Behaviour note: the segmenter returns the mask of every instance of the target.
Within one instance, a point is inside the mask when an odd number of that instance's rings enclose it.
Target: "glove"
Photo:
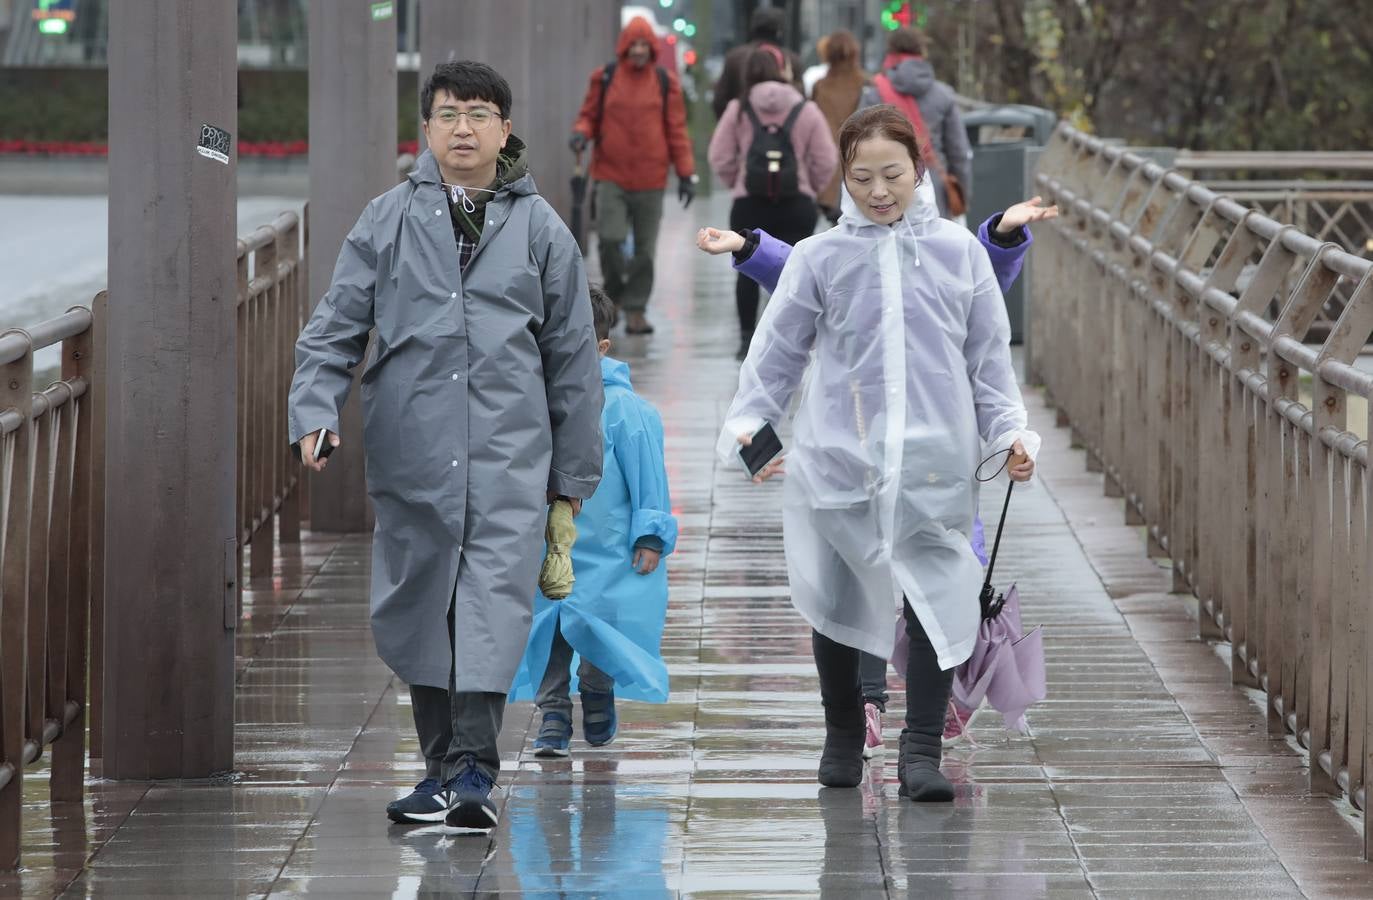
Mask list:
[[[568,143],[571,150],[575,153],[580,153],[585,150],[588,144],[588,138],[580,132],[574,131],[571,135]]]
[[[684,209],[689,207],[694,199],[696,194],[696,187],[699,181],[699,177],[694,174],[688,177],[679,177],[679,198]]]
[[[570,553],[576,537],[572,506],[567,500],[556,500],[550,508],[545,533],[547,548],[539,578],[539,588],[549,600],[560,600],[570,596],[575,580]]]

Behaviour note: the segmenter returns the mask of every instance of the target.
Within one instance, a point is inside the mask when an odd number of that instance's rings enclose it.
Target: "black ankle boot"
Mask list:
[[[941,774],[939,767],[942,750],[941,736],[937,735],[927,735],[904,730],[900,737],[899,770],[900,784],[899,794],[917,802],[948,802],[954,799],[953,785]]]
[[[865,737],[865,724],[861,706],[854,711],[846,710],[836,715],[826,709],[826,737],[818,771],[818,780],[823,786],[851,788],[860,785],[863,775],[863,762],[862,753]]]

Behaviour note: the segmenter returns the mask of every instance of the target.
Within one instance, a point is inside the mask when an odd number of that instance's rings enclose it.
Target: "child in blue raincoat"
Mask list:
[[[666,571],[660,560],[674,551],[679,525],[671,511],[660,418],[653,406],[633,392],[627,364],[607,356],[616,309],[601,289],[590,288],[595,329],[599,343],[605,399],[602,417],[604,468],[600,485],[576,519],[578,534],[572,552],[575,583],[571,596],[556,602],[538,594],[528,643],[508,699],[535,699],[543,720],[534,746],[537,757],[567,757],[572,733],[572,664],[574,652],[581,658],[576,674],[581,698],[583,736],[592,747],[610,744],[617,730],[614,695],[653,703],[668,700],[668,674],[659,652],[668,598]]]

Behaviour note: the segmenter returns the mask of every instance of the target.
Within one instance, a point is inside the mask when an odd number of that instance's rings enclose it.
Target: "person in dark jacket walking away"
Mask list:
[[[653,285],[654,258],[669,164],[677,170],[679,198],[685,208],[694,199],[697,180],[682,91],[674,73],[657,63],[655,31],[647,20],[637,16],[624,27],[618,42],[616,60],[594,71],[569,143],[574,153],[583,153],[589,141],[595,141],[591,176],[596,182],[597,234],[604,287],[614,303],[626,313],[626,334],[650,334],[654,330],[644,314]],[[634,256],[626,262],[622,247],[632,228]]]
[[[500,765],[497,741],[506,700],[529,633],[549,502],[568,498],[575,511],[595,491],[601,477],[603,388],[585,271],[575,240],[528,175],[524,143],[511,133],[511,90],[504,78],[484,63],[461,61],[438,65],[422,90],[421,109],[428,146],[405,181],[369,203],[341,248],[331,284],[298,339],[288,413],[289,437],[310,469],[321,470],[327,461],[314,458],[318,434],[338,449],[339,415],[372,331],[376,331],[361,382],[367,479],[376,519],[372,556],[371,621],[379,656],[407,685],[427,774],[414,791],[386,808],[393,822],[443,823],[461,830],[490,830],[498,821],[491,794]]]
[[[958,218],[966,207],[971,191],[971,150],[953,89],[950,85],[936,79],[933,68],[926,58],[926,38],[918,28],[906,27],[892,32],[888,39],[888,52],[881,66],[882,71],[864,91],[860,109],[888,102],[901,110],[912,122],[918,137],[932,149],[934,158],[923,160],[932,180],[941,217]],[[951,204],[945,176],[955,178],[962,193],[962,208]]]
[[[792,245],[813,233],[817,219],[816,192],[829,183],[839,164],[838,150],[821,110],[792,86],[790,66],[778,48],[764,45],[749,58],[748,90],[742,99],[731,101],[712,136],[708,153],[710,166],[719,179],[732,189],[731,229],[760,228]],[[753,336],[759,302],[759,284],[741,275],[736,281],[736,303],[742,339],[735,358],[743,360]],[[776,179],[768,176],[768,162],[758,151],[778,154]],[[754,146],[761,139],[768,146]]]
[[[777,7],[760,7],[751,16],[748,42],[731,49],[724,58],[721,74],[713,89],[712,105],[717,121],[722,118],[729,103],[745,94],[747,63],[753,52],[764,45],[776,47],[786,58],[791,74],[788,79],[804,97],[806,91],[801,79],[802,61],[798,55],[784,46],[784,36],[786,25],[786,11]]]

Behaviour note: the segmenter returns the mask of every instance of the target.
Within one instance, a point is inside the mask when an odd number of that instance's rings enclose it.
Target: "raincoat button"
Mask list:
[[[451,381],[455,381],[459,380],[459,376],[456,372],[451,375]]]
[[[495,225],[495,224],[494,220],[488,220],[488,225]]]
[[[452,292],[451,294],[450,292],[450,299],[457,299],[457,295],[458,296],[456,292]]]
[[[456,468],[459,464],[458,460],[454,459],[451,463],[451,467]]]
[[[435,211],[435,215],[437,216],[442,215],[442,211],[436,209]]]

